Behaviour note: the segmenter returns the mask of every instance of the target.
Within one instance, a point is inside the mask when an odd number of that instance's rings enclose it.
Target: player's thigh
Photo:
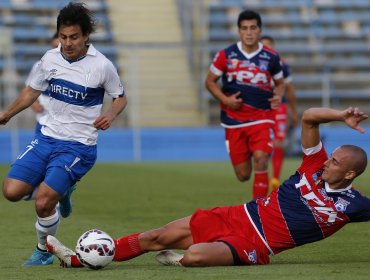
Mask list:
[[[186,266],[229,266],[234,265],[234,260],[233,255],[229,247],[225,243],[221,242],[213,242],[209,243],[201,243],[195,244],[189,247],[189,249],[185,253],[183,260],[183,265]]]
[[[235,128],[231,129],[226,127],[225,132],[225,142],[227,151],[229,155],[231,161],[233,165],[237,165],[241,163],[245,162],[249,159],[251,155],[250,150],[248,144],[248,137],[246,128]]]

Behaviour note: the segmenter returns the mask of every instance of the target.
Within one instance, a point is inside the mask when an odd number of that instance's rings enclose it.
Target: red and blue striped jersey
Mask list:
[[[310,149],[312,153],[308,153],[303,156],[303,161],[297,172],[284,182],[278,189],[274,191],[266,198],[259,198],[244,205],[246,212],[266,246],[269,248],[271,254],[276,254],[284,250],[323,239],[331,235],[348,223],[370,221],[370,199],[364,196],[351,185],[344,189],[335,190],[331,189],[328,184],[321,179],[324,163],[328,157],[324,148],[321,143],[317,147]]]
[[[234,111],[221,104],[221,123],[225,126],[241,126],[244,124],[256,121],[260,122],[265,120],[272,122],[274,118],[274,114],[272,110],[268,99],[273,96],[273,81],[282,78],[283,74],[279,56],[277,52],[260,44],[256,52],[249,54],[242,50],[241,41],[217,53],[211,66],[210,71],[216,75],[222,77],[222,89],[223,93],[228,95],[236,93],[240,91],[243,104],[239,110]]]

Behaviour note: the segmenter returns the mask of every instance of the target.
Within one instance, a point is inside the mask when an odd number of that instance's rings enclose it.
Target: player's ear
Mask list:
[[[350,170],[346,172],[345,179],[350,180],[354,180],[357,175],[357,174],[354,170]]]

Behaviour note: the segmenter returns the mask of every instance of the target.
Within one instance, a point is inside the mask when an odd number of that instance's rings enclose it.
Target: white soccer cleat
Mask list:
[[[155,256],[156,260],[163,265],[170,266],[182,266],[182,264],[180,262],[181,258],[182,260],[184,256],[183,254],[179,254],[171,250],[163,250],[165,251],[161,251]]]
[[[60,266],[65,267],[71,267],[71,257],[77,254],[72,250],[70,249],[65,246],[56,238],[54,236],[48,235],[46,238],[46,245],[49,253],[51,253],[60,259]]]

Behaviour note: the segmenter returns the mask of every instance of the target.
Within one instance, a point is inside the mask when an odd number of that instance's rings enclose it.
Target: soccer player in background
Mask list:
[[[67,194],[70,188],[86,174],[92,167],[96,160],[98,130],[105,130],[109,128],[114,120],[125,107],[127,103],[126,97],[116,69],[110,61],[89,43],[89,35],[94,32],[95,26],[93,16],[83,3],[76,3],[72,2],[60,10],[57,20],[57,30],[60,47],[48,51],[39,62],[27,86],[23,89],[19,97],[0,114],[0,124],[5,124],[14,116],[34,103],[43,91],[47,91],[50,100],[45,121],[40,132],[18,157],[12,166],[3,184],[3,196],[10,201],[18,201],[34,192],[35,188],[39,185],[35,200],[37,219],[35,226],[38,240],[38,244],[32,255],[24,264],[25,266],[46,265],[53,263],[53,257],[46,249],[45,240],[47,235],[55,235],[60,223],[60,218],[56,206],[59,200]],[[104,94],[111,96],[115,99],[107,112],[101,113]]]
[[[274,134],[273,150],[272,155],[272,169],[273,175],[270,181],[269,187],[272,190],[278,187],[280,183],[279,180],[283,163],[284,155],[284,141],[287,135],[288,131],[288,104],[290,109],[290,124],[292,127],[296,127],[298,122],[298,118],[296,101],[295,88],[292,82],[292,77],[289,65],[283,60],[281,60],[285,84],[286,94],[282,97],[282,102],[276,111],[275,119]],[[262,36],[261,40],[262,44],[269,48],[274,49],[274,39],[269,36]]]
[[[155,258],[164,265],[175,265],[192,267],[203,266],[258,265],[269,264],[269,257],[291,248],[327,238],[349,223],[370,221],[370,199],[364,196],[352,186],[353,180],[365,171],[367,164],[367,153],[358,146],[344,145],[335,149],[329,158],[320,139],[319,125],[323,123],[339,121],[360,132],[365,132],[358,124],[369,117],[357,108],[350,107],[342,111],[326,108],[312,108],[305,111],[302,118],[301,140],[303,155],[303,160],[297,171],[267,197],[258,198],[242,205],[218,207],[206,210],[199,209],[191,216],[176,220],[162,227],[144,232],[134,234],[116,239],[114,261],[125,261],[151,251],[162,251]],[[53,236],[47,236],[47,248],[61,260],[62,267],[81,267],[79,260],[74,252],[65,246]],[[179,254],[167,249],[180,249],[185,250],[184,254]]]
[[[272,131],[274,123],[274,111],[280,104],[284,91],[284,83],[283,74],[278,53],[270,49],[264,47],[260,41],[262,28],[261,16],[253,11],[246,10],[240,13],[237,22],[239,30],[240,41],[217,53],[206,78],[205,84],[210,93],[220,102],[221,112],[221,124],[225,129],[226,146],[237,178],[242,182],[249,180],[252,170],[252,157],[253,159],[254,178],[253,187],[253,198],[266,196],[268,192],[268,161],[273,148],[272,137]],[[217,83],[222,76],[222,89]]]

